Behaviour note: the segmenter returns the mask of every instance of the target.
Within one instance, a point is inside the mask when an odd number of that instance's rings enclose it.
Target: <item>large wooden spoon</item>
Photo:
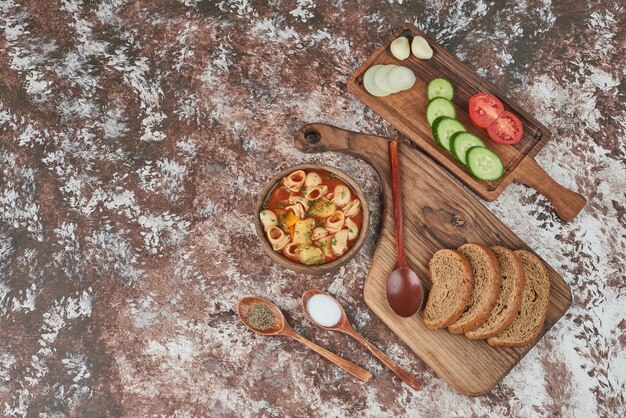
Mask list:
[[[322,328],[335,331],[339,331],[349,335],[363,345],[377,358],[404,382],[415,390],[420,390],[423,384],[416,378],[381,351],[375,346],[362,336],[352,327],[342,306],[335,300],[341,311],[341,316],[338,323],[332,326],[326,327],[316,322],[310,315],[307,308],[307,305],[311,297],[318,294],[322,294],[332,298],[333,297],[322,291],[317,289],[309,289],[302,296],[302,303],[305,313],[311,322]]]
[[[397,146],[397,141],[391,140],[388,145],[391,177],[392,195],[392,201],[394,213],[395,234],[397,251],[397,262],[387,282],[387,301],[394,312],[403,317],[409,317],[416,313],[422,306],[424,293],[421,281],[417,275],[409,266],[406,257],[404,247],[402,219],[402,205],[400,181],[400,177],[399,158]]]
[[[370,372],[310,341],[295,332],[288,324],[279,308],[271,302],[262,298],[255,296],[242,298],[238,303],[237,308],[238,315],[245,326],[257,334],[265,336],[286,336],[294,339],[298,341],[327,359],[341,368],[351,375],[362,381],[366,382],[370,380],[372,376]],[[269,329],[261,330],[255,328],[247,321],[247,312],[253,304],[262,304],[268,307],[273,313],[275,318],[275,322]]]

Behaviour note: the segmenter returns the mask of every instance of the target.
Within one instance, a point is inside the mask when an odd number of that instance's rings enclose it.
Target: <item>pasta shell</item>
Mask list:
[[[340,184],[335,187],[332,200],[334,204],[338,207],[342,208],[348,204],[352,198],[351,193],[348,187],[344,185]]]
[[[272,247],[276,251],[280,251],[289,243],[291,239],[286,233],[276,226],[271,226],[273,227],[268,228],[267,233],[268,239]]]
[[[306,208],[308,205],[309,201],[303,197],[301,196],[290,196],[289,199],[289,203],[292,204],[300,203],[302,206]]]
[[[304,197],[308,200],[313,201],[318,199],[322,197],[327,193],[328,189],[329,188],[325,185],[318,185],[310,188],[306,188],[304,192]]]
[[[287,176],[283,178],[283,184],[287,190],[293,192],[297,192],[301,189],[304,184],[306,177],[306,173],[302,170],[298,170],[291,173]]]
[[[318,240],[326,237],[330,234],[329,233],[324,227],[315,227],[312,232],[312,236],[313,240],[317,241]]]
[[[295,252],[299,260],[303,263],[308,265],[317,264],[324,260],[324,256],[323,252],[320,248],[310,245],[302,245],[297,248]]]
[[[285,207],[286,210],[292,210],[293,212],[298,218],[303,219],[305,216],[305,210],[303,206],[299,203],[298,203]]]
[[[322,179],[321,178],[317,173],[313,172],[309,172],[306,176],[305,183],[305,185],[307,188],[311,187],[316,186],[322,183]]]
[[[351,218],[355,216],[360,212],[361,204],[360,200],[358,199],[354,199],[349,203],[345,206],[344,206],[342,210],[344,213],[346,217]]]
[[[299,246],[299,244],[295,243],[290,243],[283,248],[283,252],[287,257],[296,258],[297,256],[295,251]]]
[[[265,209],[260,212],[259,217],[263,226],[264,230],[266,230],[272,226],[276,226],[278,222],[276,214],[273,211]]]
[[[317,241],[317,244],[319,248],[323,251],[325,257],[330,257],[334,254],[333,253],[331,248],[333,236],[329,235]]]
[[[339,232],[343,228],[345,219],[345,214],[341,211],[338,210],[332,215],[327,218],[325,224],[325,228],[332,234]]]
[[[349,232],[348,229],[342,229],[334,235],[331,242],[331,246],[332,252],[336,255],[340,256],[344,254],[347,250],[347,244]]]
[[[346,218],[345,222],[345,226],[348,230],[349,231],[348,238],[349,240],[353,240],[357,238],[359,234],[359,229],[355,222],[350,218]]]

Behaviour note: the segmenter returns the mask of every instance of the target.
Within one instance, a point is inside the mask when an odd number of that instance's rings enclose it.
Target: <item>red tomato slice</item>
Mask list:
[[[503,111],[498,117],[487,129],[489,136],[496,142],[504,144],[515,144],[521,140],[523,133],[523,129],[522,124],[518,117],[507,111]]]
[[[471,120],[477,127],[484,128],[489,127],[492,123],[504,110],[503,104],[493,95],[486,93],[480,93],[472,96],[469,100],[469,115]]]

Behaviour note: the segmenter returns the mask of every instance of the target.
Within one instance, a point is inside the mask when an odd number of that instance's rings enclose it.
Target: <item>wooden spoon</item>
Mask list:
[[[310,289],[303,294],[301,299],[305,313],[311,322],[322,328],[335,331],[339,331],[349,335],[363,345],[398,377],[413,389],[418,390],[422,389],[422,383],[416,378],[390,358],[362,336],[352,327],[342,306],[333,297],[322,291],[317,289]],[[339,321],[336,325],[328,327],[319,324],[310,317],[307,307],[308,300],[316,294],[322,294],[333,298],[341,310],[341,317]]]
[[[397,147],[397,141],[392,140],[388,142],[391,177],[392,195],[392,201],[394,212],[395,233],[397,252],[397,262],[387,282],[387,301],[394,312],[399,315],[405,317],[413,316],[422,306],[424,293],[421,281],[417,275],[409,266],[406,257],[404,247],[402,220],[402,204],[400,182],[399,157]]]
[[[372,376],[370,372],[310,341],[295,332],[288,324],[279,308],[271,302],[262,298],[254,296],[242,298],[238,303],[237,310],[240,319],[247,328],[260,335],[269,336],[285,336],[290,337],[298,341],[327,359],[341,368],[351,375],[364,382],[368,382]],[[270,328],[265,330],[260,330],[253,327],[247,320],[247,313],[251,306],[258,303],[267,306],[273,313],[276,320]]]

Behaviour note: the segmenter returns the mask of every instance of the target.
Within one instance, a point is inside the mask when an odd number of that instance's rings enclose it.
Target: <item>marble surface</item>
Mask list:
[[[372,1],[257,0],[103,1],[2,0],[0,12],[0,416],[379,416],[625,416],[625,267],[626,237],[626,64],[626,5],[619,1]],[[547,125],[554,135],[536,159],[558,182],[583,194],[590,203],[570,224],[559,221],[544,198],[522,185],[511,185],[496,202],[484,204],[564,276],[573,289],[574,304],[565,316],[487,397],[468,398],[455,393],[396,338],[364,304],[361,289],[375,246],[380,220],[380,189],[373,170],[364,163],[343,155],[306,156],[292,146],[293,133],[303,124],[317,121],[394,137],[398,132],[346,92],[345,80],[393,28],[406,21],[416,24]],[[258,191],[276,172],[294,163],[320,161],[346,169],[360,182],[371,201],[374,225],[363,249],[354,260],[335,274],[315,278],[282,270],[262,252],[253,228],[253,203]],[[367,368],[375,378],[363,385],[293,341],[254,336],[238,321],[233,309],[238,298],[252,293],[275,300],[300,333]],[[414,393],[348,338],[315,329],[303,318],[298,297],[309,287],[328,289],[344,303],[357,329],[425,382],[425,389]]]

